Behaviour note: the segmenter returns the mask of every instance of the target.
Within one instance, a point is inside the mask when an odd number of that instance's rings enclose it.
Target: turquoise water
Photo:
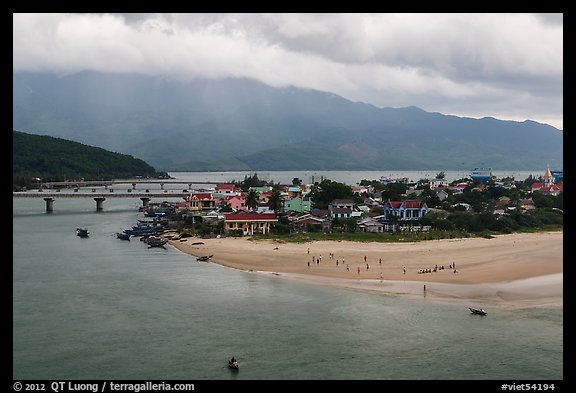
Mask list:
[[[491,309],[487,317],[472,316],[464,305],[434,303],[424,298],[414,299],[301,283],[234,270],[210,263],[202,263],[170,246],[149,249],[135,237],[129,242],[116,239],[114,233],[135,223],[143,215],[137,212],[140,200],[107,199],[104,211],[97,213],[92,199],[55,201],[55,212],[46,214],[43,200],[14,199],[13,214],[13,379],[158,379],[177,380],[274,379],[491,380],[563,380],[563,309]],[[239,360],[242,369],[236,374],[227,369],[226,360],[233,355]],[[75,227],[87,227],[92,234],[86,240],[76,236]]]

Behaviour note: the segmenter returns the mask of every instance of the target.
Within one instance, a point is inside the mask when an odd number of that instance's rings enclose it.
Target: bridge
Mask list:
[[[96,192],[93,188],[92,192],[78,192],[77,189],[73,193],[67,192],[48,192],[41,190],[35,191],[13,192],[13,197],[18,198],[42,198],[46,203],[46,212],[53,212],[53,204],[56,199],[69,198],[93,198],[96,202],[96,211],[103,211],[103,202],[108,198],[138,198],[142,200],[144,208],[148,205],[151,198],[184,198],[190,195],[194,191],[182,192],[177,192],[165,190],[162,192],[155,191],[151,192],[147,190],[144,192],[133,192],[130,189],[126,192],[115,192],[111,188],[108,193]]]
[[[73,187],[77,188],[84,187],[95,187],[102,186],[106,188],[109,186],[117,184],[131,184],[133,189],[136,189],[136,185],[141,184],[160,184],[160,188],[163,189],[165,184],[186,184],[190,190],[193,184],[212,184],[216,185],[223,182],[203,181],[178,181],[167,179],[162,180],[144,179],[126,179],[124,180],[113,180],[103,181],[99,180],[79,181],[46,182],[40,183],[40,187],[46,189],[46,188],[50,189],[56,187]]]

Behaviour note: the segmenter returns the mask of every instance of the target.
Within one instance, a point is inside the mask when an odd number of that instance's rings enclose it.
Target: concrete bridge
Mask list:
[[[136,189],[136,185],[141,184],[160,184],[160,188],[164,190],[164,185],[169,184],[187,184],[189,190],[193,184],[212,184],[216,185],[223,182],[203,181],[178,181],[167,179],[163,180],[143,179],[127,179],[125,180],[117,180],[101,181],[97,180],[81,181],[46,182],[40,183],[40,188],[49,189],[56,187],[67,187],[71,188],[90,187],[103,187],[107,188],[112,185],[119,184],[131,184],[133,189]]]
[[[184,198],[190,195],[194,191],[184,192],[177,192],[165,190],[162,192],[149,192],[148,190],[144,192],[133,192],[130,189],[126,192],[115,192],[112,188],[107,193],[93,191],[91,192],[54,192],[52,191],[48,192],[40,190],[36,191],[13,192],[13,197],[18,198],[42,198],[46,203],[46,212],[53,212],[53,204],[56,199],[71,198],[93,198],[96,202],[96,211],[103,211],[103,202],[108,198],[137,198],[142,199],[143,207],[147,207],[151,198]]]

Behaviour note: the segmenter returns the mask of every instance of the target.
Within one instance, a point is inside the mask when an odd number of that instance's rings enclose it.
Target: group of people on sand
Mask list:
[[[436,264],[433,268],[429,268],[419,269],[418,274],[433,273],[434,273],[440,270],[445,270],[445,266],[443,265],[439,266]],[[455,267],[455,261],[454,263],[449,265],[449,269],[453,269],[453,273],[457,273],[457,271]]]

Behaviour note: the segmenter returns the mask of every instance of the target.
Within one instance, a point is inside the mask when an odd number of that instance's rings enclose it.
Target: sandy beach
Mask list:
[[[459,300],[470,300],[516,306],[563,306],[563,232],[500,234],[491,239],[479,238],[433,240],[413,243],[390,243],[335,241],[317,241],[305,243],[286,243],[275,241],[255,241],[248,238],[234,238],[206,239],[190,238],[169,241],[178,249],[193,256],[212,255],[210,262],[242,270],[325,285],[334,285],[362,290],[379,291],[390,294],[417,296],[448,301]]]

